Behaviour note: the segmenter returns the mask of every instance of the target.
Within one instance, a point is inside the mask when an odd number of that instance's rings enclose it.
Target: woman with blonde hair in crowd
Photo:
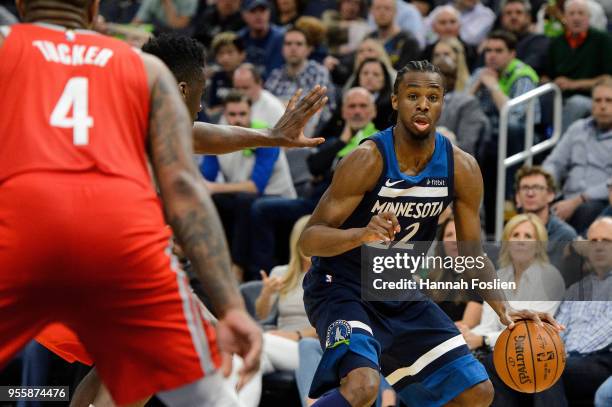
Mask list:
[[[547,252],[548,235],[544,225],[537,215],[529,213],[514,216],[506,225],[503,230],[499,262],[500,268],[497,277],[501,282],[511,282],[516,284],[516,288],[504,290],[506,297],[514,309],[529,309],[554,315],[565,292],[565,283],[559,271],[549,263]],[[481,323],[472,330],[462,328],[462,332],[470,349],[477,349],[482,347],[486,350],[492,349],[498,337],[506,327],[500,323],[498,317],[489,305],[484,304]]]
[[[298,240],[310,216],[304,216],[295,223],[290,236],[290,260],[288,265],[274,267],[268,276],[262,271],[262,291],[255,304],[257,319],[262,320],[267,319],[277,304],[278,315],[276,329],[264,332],[263,348],[259,373],[238,391],[238,398],[245,407],[257,407],[261,398],[262,384],[262,375],[277,371],[295,371],[299,364],[298,341],[306,336],[316,338],[315,329],[310,325],[304,308],[302,282],[306,273],[310,267],[310,258],[303,255],[298,247]],[[241,360],[235,356],[232,377],[237,382],[237,373],[242,365]]]
[[[439,40],[434,46],[432,56],[432,63],[437,65],[437,61],[444,60],[448,58],[456,68],[456,75],[454,91],[464,91],[467,85],[470,76],[465,56],[465,51],[461,42],[455,38],[450,37]]]

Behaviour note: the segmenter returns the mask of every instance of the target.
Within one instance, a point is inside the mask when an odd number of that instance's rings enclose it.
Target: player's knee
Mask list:
[[[494,389],[492,384],[490,380],[486,380],[470,388],[467,392],[465,401],[462,405],[473,407],[483,407],[490,406],[493,401],[494,395]]]
[[[341,389],[340,391],[350,404],[353,407],[362,407],[370,406],[377,398],[380,381],[380,376],[377,370],[367,367],[363,367],[355,369],[348,373],[346,377],[342,380]]]

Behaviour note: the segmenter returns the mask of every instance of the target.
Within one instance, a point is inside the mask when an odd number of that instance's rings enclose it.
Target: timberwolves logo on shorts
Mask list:
[[[349,340],[351,333],[351,327],[347,321],[343,320],[337,320],[330,325],[327,330],[326,339],[326,348],[334,348],[341,344],[349,344]]]

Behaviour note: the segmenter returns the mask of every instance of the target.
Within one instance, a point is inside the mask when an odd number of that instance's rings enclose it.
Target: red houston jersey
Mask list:
[[[0,94],[2,98],[2,113],[0,119],[0,133],[3,137],[0,152],[0,184],[15,175],[35,171],[94,171],[123,177],[150,185],[145,153],[145,143],[148,129],[149,93],[145,68],[137,51],[124,42],[86,30],[71,30],[47,24],[18,24],[10,27],[0,51]]]

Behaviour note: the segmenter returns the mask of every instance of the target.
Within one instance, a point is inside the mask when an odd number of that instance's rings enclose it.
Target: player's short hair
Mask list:
[[[530,2],[526,0],[503,0],[501,4],[500,10],[503,10],[508,4],[517,3],[521,4],[524,8],[526,13],[531,13],[531,11],[532,7]]]
[[[182,36],[171,34],[161,34],[160,36],[152,38],[142,47],[143,51],[154,55],[163,61],[173,74],[177,82],[193,82],[201,75],[201,71],[205,64],[205,50],[202,44],[195,40],[186,36]]]
[[[232,103],[239,103],[243,102],[247,103],[250,107],[252,103],[250,99],[244,94],[236,90],[231,90],[225,97],[223,100],[223,106],[225,107],[227,104]]]
[[[547,171],[540,166],[522,166],[517,172],[515,176],[515,182],[514,187],[516,192],[518,192],[521,180],[525,177],[529,176],[540,175],[544,177],[546,181],[547,187],[550,192],[556,192],[556,185],[553,176]]]
[[[214,36],[211,45],[211,50],[213,55],[216,55],[219,51],[221,47],[228,46],[234,46],[238,51],[242,52],[246,49],[242,38],[238,36],[235,32],[222,32]]]
[[[487,40],[495,39],[493,40],[500,40],[504,42],[509,51],[513,51],[516,50],[517,41],[517,37],[512,33],[507,31],[501,30],[496,30],[487,35]]]
[[[429,73],[434,73],[440,76],[441,83],[444,84],[443,76],[438,67],[430,62],[425,60],[419,61],[411,61],[409,62],[397,72],[397,75],[393,87],[393,93],[397,94],[400,84],[403,80],[404,76],[408,73],[416,72]]]

